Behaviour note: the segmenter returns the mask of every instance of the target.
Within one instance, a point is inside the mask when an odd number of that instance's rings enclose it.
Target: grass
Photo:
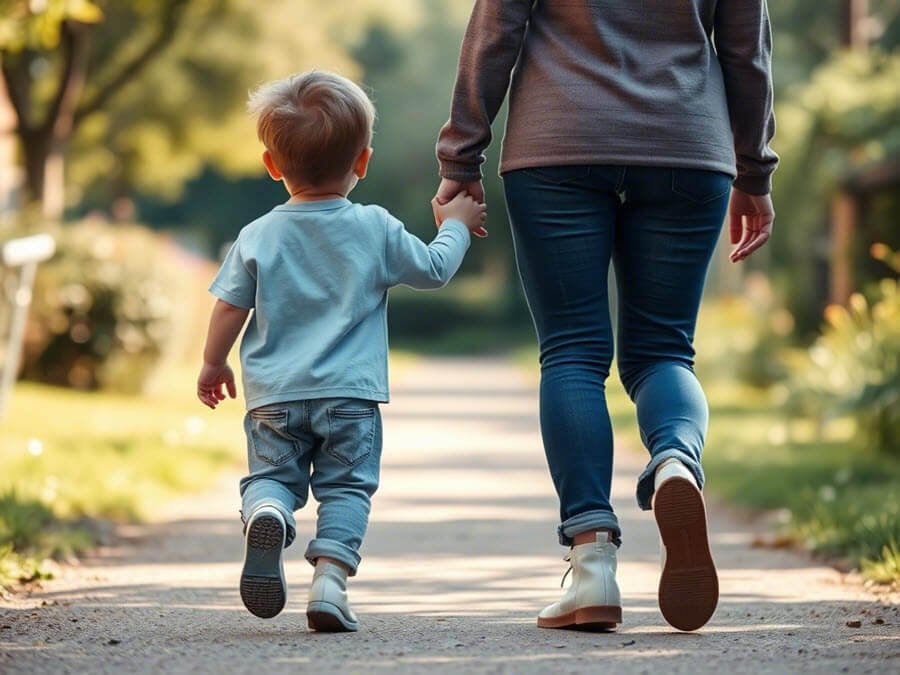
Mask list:
[[[42,559],[79,553],[94,543],[89,519],[135,520],[149,516],[154,506],[180,493],[209,486],[213,472],[243,464],[242,402],[229,400],[218,411],[209,411],[193,398],[193,371],[172,370],[157,379],[154,393],[138,397],[101,393],[82,393],[22,383],[15,390],[0,439],[0,585],[16,579],[40,577]],[[704,305],[698,330],[698,369],[710,402],[711,420],[704,460],[709,489],[746,508],[774,512],[780,516],[779,536],[862,570],[868,578],[881,583],[900,581],[900,461],[866,453],[854,446],[852,426],[842,419],[820,431],[809,420],[788,418],[783,411],[783,388],[759,389],[739,383],[748,361],[740,359],[754,342],[753,327],[739,304],[722,302]],[[435,321],[460,320],[461,328],[453,334],[410,341],[419,352],[508,353],[518,362],[536,369],[537,360],[532,329],[482,321],[481,316],[495,312],[501,303],[495,298],[469,315],[450,305],[440,308]],[[608,402],[618,437],[639,444],[633,408],[613,373],[608,384]],[[423,318],[404,306],[401,295],[394,321],[421,324]],[[418,357],[392,351],[392,367],[395,371]],[[392,340],[395,347],[406,343]]]
[[[900,538],[900,463],[885,457],[868,454],[857,450],[846,420],[819,433],[809,421],[789,419],[781,411],[777,390],[774,395],[740,386],[727,387],[714,381],[706,384],[710,400],[711,420],[704,461],[710,488],[735,503],[752,509],[777,511],[781,521],[780,532],[784,538],[839,561],[845,566],[860,568],[866,576],[880,582],[899,580],[896,543]]]
[[[154,508],[178,495],[210,486],[216,473],[230,467],[245,469],[245,443],[242,428],[243,400],[225,401],[215,412],[203,407],[194,396],[194,370],[187,368],[170,368],[155,379],[152,393],[134,396],[98,392],[87,393],[24,382],[16,386],[3,422],[3,434],[0,438],[0,589],[15,582],[44,578],[49,574],[45,559],[66,558],[84,552],[97,544],[95,520],[138,521],[152,516]],[[417,355],[392,351],[391,368],[395,372],[415,362]]]
[[[824,555],[842,567],[859,569],[867,578],[880,583],[900,582],[900,569],[897,543],[900,539],[900,462],[894,457],[861,448],[851,418],[835,419],[822,429],[812,420],[790,414],[787,408],[788,381],[764,389],[742,384],[743,380],[756,378],[762,370],[779,371],[776,361],[786,363],[797,360],[798,351],[786,349],[784,343],[770,346],[769,351],[754,349],[754,332],[760,328],[759,315],[753,315],[744,302],[723,300],[703,306],[697,332],[698,371],[710,404],[710,426],[704,456],[704,466],[711,490],[744,507],[775,512],[780,539]]]
[[[784,407],[786,392],[784,385],[763,389],[741,383],[748,363],[740,356],[749,352],[754,340],[753,328],[740,304],[726,301],[704,305],[697,334],[698,371],[710,405],[710,425],[703,457],[708,490],[750,510],[772,512],[776,517],[777,541],[805,547],[846,568],[858,568],[866,578],[879,583],[900,582],[900,462],[888,456],[869,453],[858,447],[850,419],[835,420],[822,430],[810,420],[790,417]],[[617,438],[641,447],[633,407],[613,370],[607,385],[607,399]],[[532,345],[516,351],[515,361],[536,369],[536,348]]]
[[[242,404],[232,400],[215,412],[204,408],[193,396],[193,373],[175,372],[158,382],[156,393],[139,396],[79,392],[22,382],[16,387],[3,422],[4,432],[0,442],[0,585],[41,575],[41,561],[49,557],[62,557],[83,551],[95,543],[91,519],[130,521],[149,517],[154,507],[180,493],[209,485],[214,474],[229,466],[238,466],[243,459]]]

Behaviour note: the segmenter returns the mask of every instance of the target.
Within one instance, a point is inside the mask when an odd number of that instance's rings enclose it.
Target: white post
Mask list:
[[[36,235],[9,241],[2,247],[2,261],[7,266],[20,268],[18,283],[13,298],[13,311],[5,358],[0,376],[0,417],[2,417],[9,394],[18,373],[28,309],[31,303],[33,286],[38,262],[45,260],[51,256],[55,249],[55,242],[50,235]]]

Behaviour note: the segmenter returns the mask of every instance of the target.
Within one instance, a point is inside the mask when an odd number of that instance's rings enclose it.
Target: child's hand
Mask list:
[[[481,230],[486,220],[486,204],[475,201],[470,195],[460,192],[452,200],[445,204],[439,204],[437,197],[432,200],[432,207],[436,218],[440,223],[449,218],[457,219],[464,223],[470,231]]]
[[[230,367],[226,363],[219,365],[204,364],[198,378],[197,393],[199,400],[212,409],[216,407],[218,403],[226,398],[225,389],[231,398],[236,398],[236,388],[234,374]]]

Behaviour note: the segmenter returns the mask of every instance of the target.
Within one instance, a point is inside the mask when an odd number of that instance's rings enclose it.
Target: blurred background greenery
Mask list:
[[[334,69],[365,84],[378,108],[373,165],[352,198],[384,205],[425,239],[434,231],[428,202],[437,184],[434,139],[446,116],[468,4],[450,0],[268,0],[0,0],[0,240],[46,231],[57,237],[57,256],[40,268],[29,320],[20,383],[3,420],[0,438],[0,581],[40,574],[40,559],[89,547],[96,537],[90,518],[142,518],[164,495],[198,487],[209,472],[240,463],[241,443],[232,433],[217,434],[192,398],[192,380],[211,303],[205,291],[223,249],[246,223],[285,198],[283,188],[264,176],[253,121],[243,109],[248,90],[266,80],[309,68]],[[698,335],[698,368],[709,391],[712,414],[707,460],[712,490],[774,516],[774,543],[804,544],[886,583],[900,578],[900,297],[896,282],[900,265],[900,0],[783,0],[769,5],[774,28],[778,169],[773,187],[778,217],[772,243],[748,262],[734,267],[721,250],[712,268]],[[489,352],[537,363],[530,319],[518,288],[497,168],[496,141],[484,170],[491,238],[476,243],[451,287],[435,294],[392,291],[390,317],[392,346],[405,351],[463,354]],[[610,381],[610,399],[620,435],[636,439],[632,410],[617,383]],[[0,337],[8,330],[13,270],[0,267]],[[494,131],[502,136],[503,112]]]

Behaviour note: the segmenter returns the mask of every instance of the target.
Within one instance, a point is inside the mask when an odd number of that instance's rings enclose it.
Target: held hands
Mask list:
[[[475,201],[484,206],[485,202],[483,185],[481,181],[462,182],[444,178],[442,179],[432,203],[435,219],[435,223],[438,227],[444,219],[450,216],[440,216],[436,207],[447,205],[459,194],[467,194]],[[477,237],[484,238],[488,236],[488,231],[483,227],[484,219],[478,226],[470,229],[471,233]]]
[[[464,223],[471,233],[477,236],[487,236],[483,226],[486,220],[486,204],[478,202],[465,192],[460,192],[448,202],[444,204],[439,203],[437,195],[432,201],[432,205],[437,225],[449,218],[457,219]],[[479,235],[479,230],[485,233]]]
[[[734,263],[742,261],[767,242],[772,233],[775,214],[770,195],[750,195],[733,187],[729,205],[729,218],[730,240],[735,247],[730,254],[730,260]]]
[[[226,398],[225,389],[231,398],[236,398],[237,393],[233,371],[226,363],[217,366],[204,363],[197,381],[197,394],[200,401],[213,410],[218,404]]]

